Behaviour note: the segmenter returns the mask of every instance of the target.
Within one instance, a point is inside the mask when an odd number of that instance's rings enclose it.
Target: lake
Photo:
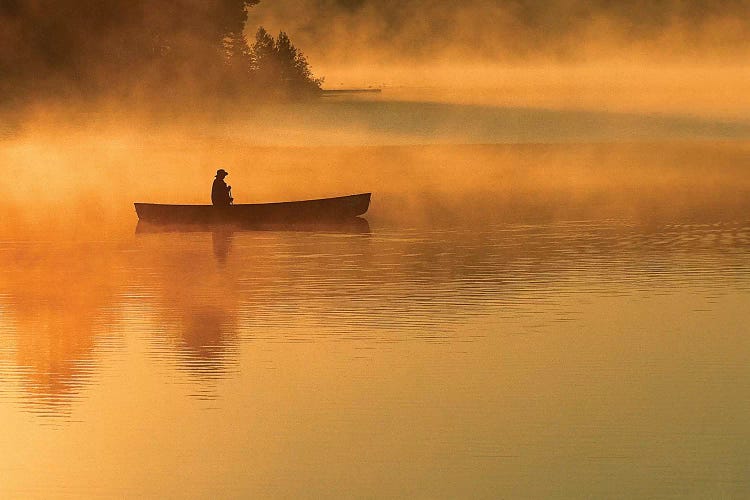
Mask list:
[[[632,119],[604,133],[594,124],[578,129],[576,137],[551,137],[560,124],[512,144],[426,144],[418,138],[431,130],[414,117],[401,125],[417,135],[388,145],[343,140],[345,144],[281,145],[215,129],[194,134],[31,135],[0,141],[0,161],[4,166],[0,262],[0,497],[147,496],[151,497],[684,498],[742,498],[750,494],[750,336],[750,147],[742,124],[716,126],[691,121],[677,131],[663,118],[630,137]],[[251,231],[226,226],[191,230],[137,226],[133,201],[206,203],[214,170],[227,167],[237,202],[270,201],[373,191],[372,206],[364,221],[354,225]],[[642,140],[652,125],[663,131],[655,141]]]

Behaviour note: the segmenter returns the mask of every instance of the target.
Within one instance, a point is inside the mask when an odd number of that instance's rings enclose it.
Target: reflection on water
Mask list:
[[[225,262],[230,251],[233,234],[233,231],[223,230],[217,230],[212,232],[213,254],[219,262]]]
[[[750,288],[750,203],[723,183],[719,197],[707,190],[695,196],[634,197],[626,215],[649,213],[650,217],[613,217],[595,197],[554,197],[557,210],[541,214],[542,196],[468,191],[464,208],[435,192],[404,204],[402,195],[379,197],[371,218],[338,227],[164,227],[139,225],[132,235],[133,216],[117,220],[129,230],[83,241],[50,231],[48,240],[0,241],[0,416],[6,424],[0,442],[24,450],[22,458],[0,457],[0,475],[11,479],[0,492],[20,496],[33,490],[43,495],[103,493],[158,496],[187,488],[199,495],[217,491],[226,496],[305,496],[339,492],[341,496],[399,496],[406,490],[425,497],[490,496],[502,490],[515,497],[654,495],[740,496],[750,488],[744,471],[750,460],[746,437],[749,343],[745,338]],[[444,217],[412,217],[422,202],[433,212],[460,210]],[[17,471],[21,462],[48,471],[47,479]],[[168,472],[177,463],[180,471],[144,481],[154,467]],[[610,200],[623,194],[609,185],[598,194]],[[88,470],[92,457],[102,457],[95,475]],[[37,424],[55,421],[53,431]],[[56,445],[69,450],[63,460]]]
[[[73,246],[47,242],[42,245],[9,244],[3,247],[3,261],[6,265],[3,275],[4,318],[10,325],[6,333],[13,337],[12,357],[16,366],[13,371],[20,376],[27,407],[44,415],[54,415],[60,412],[67,413],[69,401],[77,396],[82,387],[90,381],[96,366],[95,351],[100,338],[114,319],[109,308],[114,298],[113,274],[118,266],[115,262],[117,256],[106,250],[100,251],[93,245]]]
[[[2,300],[5,320],[11,325],[5,333],[13,338],[15,364],[6,369],[21,375],[26,408],[44,414],[65,413],[95,372],[96,343],[118,319],[121,301],[138,301],[151,326],[159,325],[151,334],[152,355],[188,371],[199,385],[233,373],[242,342],[261,340],[277,342],[316,342],[326,339],[379,343],[418,340],[433,342],[473,341],[489,333],[465,331],[466,318],[497,317],[506,330],[544,312],[550,321],[572,321],[579,312],[567,305],[573,296],[647,295],[688,290],[692,293],[743,292],[750,288],[750,223],[720,222],[646,227],[618,220],[591,220],[538,224],[491,224],[483,227],[407,228],[384,227],[372,233],[272,231],[254,231],[226,228],[139,228],[138,237],[114,249],[103,243],[82,247],[56,246],[32,257],[33,243],[4,248],[3,259],[18,264],[5,273]]]

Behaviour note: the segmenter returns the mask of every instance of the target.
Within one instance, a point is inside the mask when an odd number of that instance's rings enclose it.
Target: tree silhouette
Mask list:
[[[251,54],[253,77],[254,81],[258,86],[265,87],[276,84],[280,81],[280,69],[276,52],[276,46],[274,38],[262,27],[259,27],[255,37],[255,42],[252,48]]]
[[[279,63],[281,81],[286,85],[288,89],[295,92],[302,91],[306,91],[319,90],[323,80],[322,78],[318,79],[314,77],[310,68],[307,60],[303,53],[294,46],[286,33],[282,31],[279,34],[276,41],[276,53]]]
[[[320,81],[314,78],[304,57],[282,33],[277,41],[263,29],[259,30],[251,49],[244,35],[249,9],[260,0],[33,0],[0,0],[0,92],[0,104],[13,94],[31,99],[37,96],[93,96],[110,93],[129,95],[128,89],[136,88],[143,92],[151,92],[160,97],[185,95],[195,97],[250,94],[260,97],[266,93],[300,93],[304,89],[319,89]]]
[[[231,94],[238,94],[242,92],[242,87],[252,76],[252,52],[248,44],[243,31],[229,33],[223,41],[224,59],[223,90]]]
[[[255,42],[251,50],[252,70],[252,77],[255,84],[273,93],[289,95],[297,95],[318,92],[323,82],[323,78],[315,78],[303,53],[294,46],[286,33],[282,31],[275,40],[264,28],[260,27],[256,33]]]

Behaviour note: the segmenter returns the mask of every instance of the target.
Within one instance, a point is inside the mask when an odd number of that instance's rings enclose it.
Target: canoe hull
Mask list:
[[[215,207],[211,205],[175,205],[140,203],[134,203],[139,220],[159,224],[201,224],[224,223],[255,224],[307,222],[339,220],[357,217],[367,212],[370,203],[371,193],[365,193],[341,197],[301,201],[259,204],[239,204],[226,207]]]

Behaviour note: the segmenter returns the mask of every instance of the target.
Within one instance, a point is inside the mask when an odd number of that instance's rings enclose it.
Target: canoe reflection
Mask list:
[[[257,224],[230,223],[224,224],[179,224],[171,225],[153,224],[142,221],[137,222],[136,234],[164,233],[186,233],[199,232],[226,233],[260,231],[275,231],[282,232],[286,231],[299,232],[330,232],[354,234],[370,234],[370,226],[366,219],[359,217],[335,221],[291,223]]]
[[[200,233],[211,232],[213,252],[218,262],[225,263],[230,252],[234,233],[239,232],[265,231],[274,232],[300,232],[321,233],[370,234],[370,229],[368,220],[358,217],[336,221],[296,223],[258,224],[205,224],[171,225],[153,224],[143,221],[139,221],[136,227],[136,234],[175,233]]]

